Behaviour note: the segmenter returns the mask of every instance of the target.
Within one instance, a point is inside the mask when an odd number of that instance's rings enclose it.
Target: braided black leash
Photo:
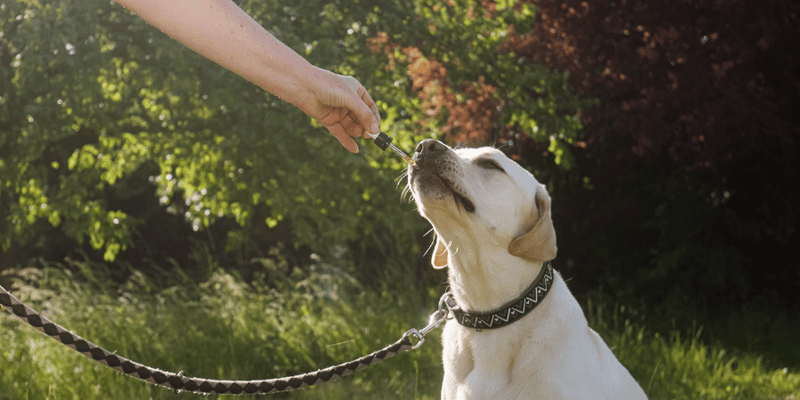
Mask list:
[[[440,307],[430,318],[429,325],[421,330],[412,329],[405,333],[400,340],[382,349],[352,361],[309,373],[280,378],[259,380],[219,380],[189,377],[157,369],[132,361],[101,348],[42,316],[22,303],[0,285],[0,304],[10,312],[45,334],[83,355],[111,368],[138,379],[177,391],[187,391],[205,394],[231,394],[238,395],[261,394],[286,391],[330,381],[378,363],[397,354],[419,347],[424,340],[424,335],[437,327],[448,316],[440,300]],[[412,335],[419,341],[415,346],[411,341]]]

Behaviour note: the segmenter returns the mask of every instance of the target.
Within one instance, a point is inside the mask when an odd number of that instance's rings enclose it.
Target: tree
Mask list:
[[[364,218],[377,212],[392,214],[398,209],[393,179],[401,164],[373,154],[363,158],[346,157],[304,114],[191,52],[115,4],[67,1],[44,4],[29,2],[2,6],[2,136],[0,140],[2,196],[0,237],[4,250],[37,240],[43,219],[70,238],[102,251],[109,262],[130,245],[151,209],[134,216],[125,201],[151,189],[169,212],[182,214],[196,232],[220,218],[232,218],[242,226],[250,225],[257,206],[270,209],[260,223],[273,227],[285,219],[293,220],[294,238],[299,244],[315,242],[321,249],[375,230],[384,223]],[[255,2],[243,5],[286,43],[305,54],[313,63],[331,69],[346,68],[348,39],[343,19],[334,6],[315,2],[315,12],[301,15],[302,4],[270,5]],[[393,172],[373,169],[379,163]],[[300,33],[300,25],[317,29]],[[396,229],[412,226],[399,221]]]
[[[580,110],[594,102],[581,99],[569,90],[567,73],[549,69],[530,62],[509,47],[516,36],[526,34],[535,24],[536,12],[533,6],[515,1],[479,4],[467,1],[422,1],[417,4],[404,22],[405,30],[387,26],[369,41],[373,51],[387,54],[389,70],[401,69],[396,82],[402,82],[410,78],[411,88],[417,92],[422,113],[417,121],[455,144],[513,146],[518,142],[544,143],[544,149],[555,157],[555,163],[570,168],[569,144],[574,143],[581,128]]]
[[[789,299],[800,281],[794,250],[798,245],[796,205],[800,203],[800,192],[793,183],[798,173],[798,118],[800,83],[798,49],[800,28],[798,4],[786,1],[744,1],[724,2],[699,0],[670,2],[624,0],[604,3],[566,0],[534,0],[541,16],[531,35],[516,37],[509,47],[535,64],[570,72],[570,84],[580,96],[599,99],[599,107],[584,110],[582,139],[571,149],[576,161],[572,174],[554,170],[558,204],[554,209],[564,265],[573,265],[574,284],[577,288],[604,287],[625,303],[640,301],[655,307],[680,309],[674,314],[706,322],[741,305],[767,309],[795,306]],[[537,156],[528,149],[519,148],[524,162]]]
[[[402,161],[380,153],[364,142],[365,155],[354,157],[333,144],[332,139],[298,110],[189,51],[115,4],[62,0],[45,4],[26,2],[5,5],[2,11],[2,75],[0,164],[0,240],[6,255],[16,253],[15,260],[25,260],[57,242],[67,247],[56,259],[72,252],[74,246],[100,250],[106,260],[151,246],[172,237],[204,232],[230,252],[257,254],[263,250],[257,242],[279,230],[286,245],[331,254],[350,249],[364,271],[384,270],[381,260],[418,256],[427,244],[419,236],[426,229],[421,218],[407,218],[414,209],[401,201],[395,180],[404,166]],[[516,126],[556,149],[573,140],[579,126],[576,97],[566,90],[566,76],[528,65],[510,53],[496,56],[510,26],[529,26],[533,19],[532,9],[512,2],[487,14],[473,3],[325,1],[268,2],[243,1],[239,4],[266,28],[317,66],[358,77],[367,87],[385,115],[383,128],[409,151],[419,139],[445,134],[476,144],[472,128],[458,122],[466,115],[485,107],[485,127]],[[449,81],[430,86],[431,76],[421,66],[427,61],[447,67]],[[415,93],[416,88],[428,86],[442,94],[448,104],[431,112],[431,92]],[[366,39],[386,36],[386,51],[371,52]],[[185,220],[183,227],[154,228],[158,223],[174,226]],[[355,253],[379,254],[383,257],[360,257]],[[4,257],[8,266],[18,262]]]

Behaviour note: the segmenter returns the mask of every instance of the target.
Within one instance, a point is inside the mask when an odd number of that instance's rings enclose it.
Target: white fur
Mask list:
[[[509,244],[531,227],[530,216],[537,213],[535,195],[540,183],[527,171],[495,149],[489,148],[451,150],[448,146],[435,168],[409,169],[409,184],[420,213],[431,222],[438,237],[434,265],[443,263],[442,253],[446,253],[450,287],[457,304],[464,309],[475,312],[491,311],[518,297],[532,283],[544,264],[509,254]],[[644,392],[595,331],[589,329],[585,315],[557,272],[551,292],[533,312],[515,323],[499,329],[478,331],[461,326],[454,320],[447,321],[443,334],[443,353],[444,375],[441,399],[646,399]],[[491,157],[505,172],[479,166],[478,160]],[[453,193],[457,193],[474,202],[475,210],[470,213]]]

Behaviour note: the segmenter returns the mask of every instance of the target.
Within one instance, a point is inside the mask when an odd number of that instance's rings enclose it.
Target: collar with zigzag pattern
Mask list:
[[[463,326],[481,331],[483,329],[496,329],[509,325],[527,315],[541,303],[551,288],[554,281],[554,274],[552,264],[548,260],[543,266],[541,271],[529,288],[519,297],[496,310],[484,313],[474,313],[462,310],[456,303],[452,295],[448,295],[445,299],[447,305],[453,313],[457,322]]]

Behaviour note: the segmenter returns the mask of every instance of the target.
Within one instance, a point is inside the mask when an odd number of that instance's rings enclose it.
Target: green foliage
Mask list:
[[[145,231],[184,232],[148,224],[166,211],[185,221],[187,229],[207,234],[208,242],[196,247],[193,264],[237,254],[239,265],[255,270],[252,286],[216,267],[207,282],[200,285],[180,274],[172,285],[154,284],[139,273],[120,291],[107,289],[103,278],[90,287],[45,268],[38,287],[24,286],[23,294],[58,321],[131,357],[152,361],[160,367],[219,377],[277,375],[351,358],[396,339],[397,334],[421,321],[433,297],[414,269],[424,263],[420,238],[427,227],[400,198],[397,177],[405,167],[398,159],[363,142],[361,155],[352,156],[300,111],[195,54],[114,3],[72,0],[30,1],[0,3],[0,268],[19,264],[56,231],[70,240],[66,245],[97,249],[105,260],[119,259]],[[531,65],[503,47],[511,31],[521,34],[531,29],[538,9],[512,0],[479,6],[473,2],[332,0],[268,1],[243,0],[238,3],[262,25],[317,66],[357,77],[376,99],[384,116],[382,127],[406,151],[423,138],[441,136],[450,110],[430,118],[412,80],[403,47],[411,46],[447,67],[447,87],[458,105],[470,101],[466,93],[483,79],[495,89],[490,98],[500,106],[494,136],[521,133],[546,144],[557,169],[582,168],[569,145],[579,139],[579,109],[592,104],[569,92],[566,73]],[[777,398],[796,393],[798,374],[769,370],[751,356],[728,356],[721,348],[704,346],[695,337],[659,336],[632,325],[592,320],[653,398]],[[11,368],[0,368],[1,398],[99,398],[113,389],[120,398],[172,398],[175,394],[134,382],[94,365],[3,315],[0,319],[0,349]],[[696,225],[697,213],[675,219],[657,209],[655,219],[646,219],[655,231],[677,226],[675,239],[653,241],[656,247],[630,242],[610,231],[579,244],[599,253],[610,251],[609,241],[630,246],[620,271],[644,265],[629,254],[656,253],[659,269],[638,269],[633,281],[651,283],[646,289],[670,288],[668,299],[682,298],[681,285],[661,285],[662,278],[709,254],[718,259],[741,258],[735,251],[687,252],[685,243],[702,243],[709,232],[694,229],[689,241],[681,224]],[[390,362],[400,367],[379,367],[331,386],[301,392],[300,396],[317,397],[436,397],[440,372],[436,339],[419,352]],[[248,243],[265,241],[260,234],[288,230],[290,246],[353,260],[337,267],[292,265],[267,257],[252,262]],[[575,172],[585,187],[619,188],[619,174],[588,164],[598,176]],[[761,341],[788,343],[785,332],[793,326],[789,319],[765,335],[748,336],[742,347]],[[776,326],[756,311],[744,311],[748,318],[726,317],[728,326]],[[368,292],[340,271],[354,272],[359,281],[408,289],[402,294]],[[392,54],[373,53],[366,42],[382,31],[391,43],[398,46]],[[626,202],[603,202],[600,189],[583,198],[598,198],[605,214],[613,204],[627,216],[637,208]],[[664,178],[636,167],[663,201]],[[159,211],[136,212],[127,204],[156,196]],[[71,263],[72,270],[101,271],[126,264]],[[562,202],[564,221],[589,221]],[[729,287],[712,268],[707,270],[710,285]],[[220,350],[213,363],[196,348]],[[158,336],[145,346],[136,338]],[[77,371],[87,378],[71,386]],[[617,179],[602,187],[601,175]],[[608,285],[619,286],[612,273]],[[124,325],[131,335],[118,334]],[[603,216],[590,206],[586,212]]]
[[[394,243],[383,255],[414,254],[420,250],[415,238],[423,228],[421,220],[403,217],[411,208],[402,204],[394,181],[405,165],[362,142],[363,155],[352,156],[335,144],[334,140],[300,111],[200,57],[115,4],[64,0],[53,2],[20,2],[4,4],[0,12],[0,29],[3,33],[0,60],[0,228],[0,241],[7,252],[13,245],[23,246],[39,237],[36,221],[47,221],[68,237],[102,251],[109,262],[128,247],[145,220],[115,205],[143,192],[129,181],[137,172],[148,175],[162,206],[174,213],[181,213],[195,231],[204,230],[221,218],[231,218],[246,230],[255,223],[271,228],[290,220],[294,246],[308,245],[323,253],[349,242],[366,241],[366,246]],[[446,6],[430,1],[370,3],[308,0],[267,2],[241,1],[241,6],[270,32],[318,66],[358,77],[369,89],[385,116],[382,127],[403,147],[410,150],[418,140],[441,132],[441,120],[421,130],[417,123],[425,115],[410,85],[408,72],[400,65],[388,71],[386,55],[371,52],[365,41],[383,30],[398,44],[413,44],[429,57],[444,61],[450,70],[449,80],[457,86],[485,77],[501,91],[504,123],[519,125],[538,140],[551,141],[559,162],[568,159],[560,142],[573,140],[580,125],[576,119],[557,115],[565,109],[573,116],[577,102],[566,90],[566,75],[522,64],[512,53],[497,54],[512,24],[519,33],[532,25],[535,13],[531,6],[502,2],[491,15],[468,1]]]
[[[179,274],[160,277],[176,284],[168,288],[138,273],[118,290],[109,290],[104,278],[87,276],[94,284],[85,282],[86,275],[67,273],[58,268],[30,269],[21,272],[26,279],[17,292],[21,299],[63,326],[68,327],[86,339],[134,360],[174,372],[183,371],[188,375],[224,379],[266,379],[312,371],[360,357],[395,341],[408,329],[425,325],[428,305],[437,302],[433,296],[410,296],[399,298],[367,292],[337,267],[317,259],[316,264],[303,269],[292,268],[283,261],[264,261],[260,277],[252,286],[222,271],[213,274],[208,281],[197,284]],[[122,375],[82,356],[14,319],[3,311],[0,315],[0,352],[4,367],[0,371],[1,399],[21,399],[176,398],[176,393]],[[441,376],[438,334],[432,334],[423,349],[395,357],[382,364],[316,388],[297,391],[290,397],[319,398],[320,394],[337,398],[345,394],[385,399],[398,394],[405,398],[431,398],[438,388],[437,376]],[[208,398],[182,392],[178,398]],[[96,270],[95,266],[84,266],[86,271]]]
[[[651,399],[789,399],[800,394],[800,374],[787,368],[775,369],[764,367],[761,358],[751,355],[732,355],[722,347],[705,345],[700,339],[702,329],[683,334],[674,330],[666,337],[657,333],[651,333],[639,324],[631,321],[632,315],[624,306],[610,307],[602,302],[590,300],[586,308],[590,326],[601,335],[617,357],[629,370]]]
[[[227,379],[259,379],[306,372],[359,357],[396,340],[406,329],[423,326],[439,295],[435,291],[422,296],[412,293],[377,295],[364,290],[337,265],[317,259],[311,268],[295,269],[284,262],[263,260],[259,277],[252,285],[220,270],[200,285],[179,274],[159,278],[173,283],[167,288],[139,274],[117,290],[111,290],[102,277],[67,273],[59,268],[29,269],[21,272],[26,279],[15,284],[17,296],[55,321],[91,341],[137,361],[171,371],[184,371],[188,375]],[[768,369],[755,356],[732,356],[720,347],[703,345],[698,339],[699,332],[686,337],[674,332],[667,337],[652,334],[629,319],[624,307],[612,307],[590,301],[587,308],[590,325],[602,335],[614,352],[653,399],[786,399],[799,395],[800,373],[783,369]],[[0,399],[22,399],[207,398],[183,392],[179,394],[123,376],[80,355],[31,328],[4,311],[0,315],[0,354],[5,368],[0,369]],[[433,332],[420,349],[405,353],[350,376],[314,387],[270,398],[387,398],[438,399],[442,375],[439,330]],[[83,266],[84,271],[98,270],[95,266]]]
[[[496,89],[490,94],[500,116],[489,137],[477,143],[497,144],[498,136],[521,134],[529,136],[536,141],[552,143],[549,150],[555,155],[555,162],[565,168],[571,168],[571,157],[568,144],[577,140],[582,125],[577,115],[580,109],[594,105],[594,101],[579,98],[569,90],[568,73],[549,70],[541,65],[533,65],[507,48],[510,36],[526,34],[534,26],[536,15],[535,6],[511,0],[480,5],[471,1],[453,1],[446,5],[439,1],[416,1],[407,8],[397,4],[401,20],[390,18],[382,20],[377,29],[387,32],[389,43],[418,48],[425,58],[441,62],[447,69],[447,94],[456,94],[456,104],[464,104],[473,101],[467,93],[476,83],[485,83]],[[409,85],[407,71],[396,64],[394,76],[395,85]],[[447,109],[428,129],[434,133],[439,133],[449,114]],[[400,61],[407,61],[407,56],[397,49],[392,56]],[[424,110],[412,109],[417,119],[426,114]],[[493,110],[475,110],[481,112],[493,112]],[[387,12],[391,5],[381,10]]]
[[[292,220],[295,246],[312,243],[320,251],[384,230],[386,222],[374,216],[398,214],[403,208],[394,181],[403,165],[369,150],[361,158],[350,155],[300,111],[182,47],[116,4],[64,0],[45,4],[33,2],[4,5],[1,14],[3,38],[2,88],[0,95],[1,160],[0,187],[2,226],[0,237],[4,249],[35,239],[34,223],[43,219],[77,241],[105,251],[105,260],[113,260],[127,245],[142,220],[110,205],[111,197],[126,199],[137,192],[126,186],[126,179],[145,166],[162,205],[174,213],[182,212],[194,230],[205,229],[221,217],[231,218],[246,228],[260,209],[267,209],[267,217],[257,222],[272,227],[285,220]],[[346,33],[352,22],[344,19],[334,4],[251,2],[242,6],[284,42],[302,52],[317,65],[340,72],[369,52]],[[419,225],[404,218],[389,218],[399,251],[412,251],[409,231],[419,231]],[[357,75],[368,75],[372,71],[361,69]]]

